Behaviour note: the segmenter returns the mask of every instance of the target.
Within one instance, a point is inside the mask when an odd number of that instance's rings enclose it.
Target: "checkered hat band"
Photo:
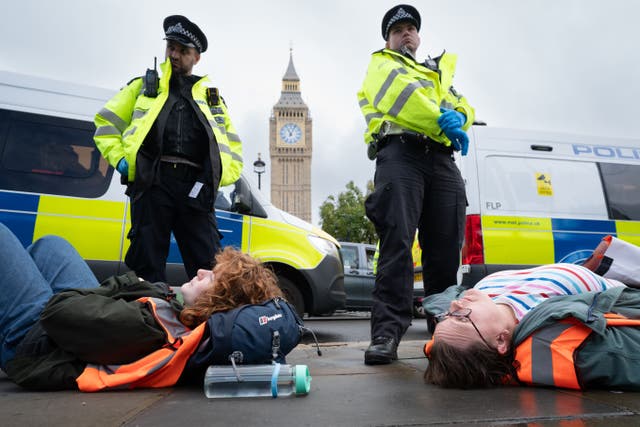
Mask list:
[[[193,42],[197,46],[200,51],[202,50],[202,45],[199,39],[191,32],[185,29],[180,22],[176,24],[171,26],[166,30],[166,35],[176,34],[180,34],[185,36]]]
[[[399,8],[395,15],[391,17],[386,27],[385,32],[387,34],[388,34],[390,27],[394,24],[400,20],[405,19],[410,19],[416,21],[417,21],[410,13],[406,12],[403,8]]]

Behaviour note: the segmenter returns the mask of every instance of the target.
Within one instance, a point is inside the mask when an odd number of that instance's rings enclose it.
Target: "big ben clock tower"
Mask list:
[[[300,89],[300,81],[293,64],[292,53],[290,50],[290,57],[288,66],[282,81],[282,87],[279,101],[274,105],[270,119],[271,194],[271,202],[276,206],[306,221],[311,222],[311,168],[312,146],[312,121],[309,115],[309,110],[302,99]]]

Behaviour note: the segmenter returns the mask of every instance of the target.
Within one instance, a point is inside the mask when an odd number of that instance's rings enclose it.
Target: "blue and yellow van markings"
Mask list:
[[[123,236],[127,234],[130,224],[126,202],[119,201],[91,200],[85,199],[0,191],[0,206],[4,206],[0,213],[0,221],[10,228],[25,247],[44,235],[53,234],[60,235],[69,241],[86,260],[121,261],[129,243]],[[243,215],[221,211],[216,214],[219,230],[223,236],[221,241],[223,246],[233,246],[240,249],[246,249],[246,245],[243,246]],[[172,235],[168,263],[182,263],[182,259],[175,239]],[[127,227],[123,230],[123,220],[126,220]]]
[[[551,220],[547,218],[507,216],[481,216],[486,264],[545,264],[553,262],[553,235],[546,231],[551,230]]]
[[[552,223],[554,246],[554,262],[562,262],[581,263],[587,259],[591,254],[593,250],[600,242],[603,237],[607,235],[616,235],[615,221],[609,220],[587,220],[565,219],[552,219]]]
[[[42,236],[53,234],[61,236],[68,240],[84,258],[116,261],[121,258],[122,222],[125,215],[125,203],[101,200],[89,200],[64,197],[0,191],[0,205],[4,207],[0,214],[0,220],[14,232],[23,245],[27,246]]]
[[[537,265],[564,262],[580,263],[588,257],[604,236],[613,235],[636,245],[640,245],[640,222],[631,221],[599,220],[505,216],[482,216],[482,227],[486,264],[506,264]]]
[[[69,241],[85,259],[116,261],[122,258],[122,224],[127,215],[126,208],[126,203],[119,201],[97,200],[42,195],[39,202],[37,219],[35,223],[33,236],[35,240],[45,235],[52,234],[60,235]]]
[[[55,234],[64,237],[76,248],[82,257],[88,260],[123,262],[124,256],[129,245],[126,235],[130,227],[129,208],[125,202],[46,195],[39,195],[0,191],[0,220],[12,229],[23,245],[27,246],[44,235]],[[217,226],[222,235],[221,246],[233,246],[267,262],[283,263],[300,270],[314,269],[325,256],[313,248],[306,236],[314,233],[286,223],[224,211],[216,211]],[[172,234],[167,262],[174,264],[182,264],[182,258],[175,238]],[[325,234],[320,230],[315,230],[315,234]]]
[[[0,191],[0,206],[6,207],[0,211],[0,221],[12,230],[24,246],[32,244],[37,210],[40,196],[31,194],[19,193]]]
[[[616,221],[616,225],[617,237],[628,242],[637,246],[640,246],[640,221]]]

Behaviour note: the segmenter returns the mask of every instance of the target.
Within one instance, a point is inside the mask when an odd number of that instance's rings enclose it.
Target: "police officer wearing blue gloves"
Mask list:
[[[221,246],[213,204],[219,187],[231,184],[239,178],[242,168],[242,144],[228,114],[226,105],[207,77],[197,76],[191,72],[208,46],[207,38],[197,25],[182,15],[167,16],[163,23],[166,45],[166,59],[159,67],[159,73],[150,70],[142,77],[134,78],[112,98],[95,116],[96,131],[94,137],[95,143],[108,162],[117,169],[127,184],[127,193],[131,200],[131,229],[128,235],[131,243],[125,258],[126,265],[150,282],[167,282],[166,265],[172,233],[176,239],[188,277],[194,277],[199,269],[211,269],[214,258]]]
[[[375,189],[365,202],[366,213],[375,226],[379,237],[380,248],[371,318],[371,342],[365,353],[365,364],[387,364],[397,359],[397,346],[412,320],[413,278],[412,245],[416,228],[421,249],[425,291],[427,295],[439,292],[456,283],[465,223],[466,198],[463,180],[453,158],[453,152],[467,153],[469,141],[466,132],[474,121],[474,110],[452,85],[457,56],[447,53],[419,62],[415,56],[420,43],[421,16],[413,6],[396,5],[383,16],[382,35],[386,43],[385,48],[373,53],[358,99],[367,127],[365,134],[369,158],[376,160]]]

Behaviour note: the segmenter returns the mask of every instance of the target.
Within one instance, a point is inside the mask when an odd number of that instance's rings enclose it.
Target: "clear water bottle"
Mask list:
[[[311,379],[308,367],[304,365],[291,365],[275,363],[260,365],[241,365],[209,366],[206,372],[204,380],[204,387],[206,398],[259,397],[276,397],[295,395],[305,395],[309,393]]]

